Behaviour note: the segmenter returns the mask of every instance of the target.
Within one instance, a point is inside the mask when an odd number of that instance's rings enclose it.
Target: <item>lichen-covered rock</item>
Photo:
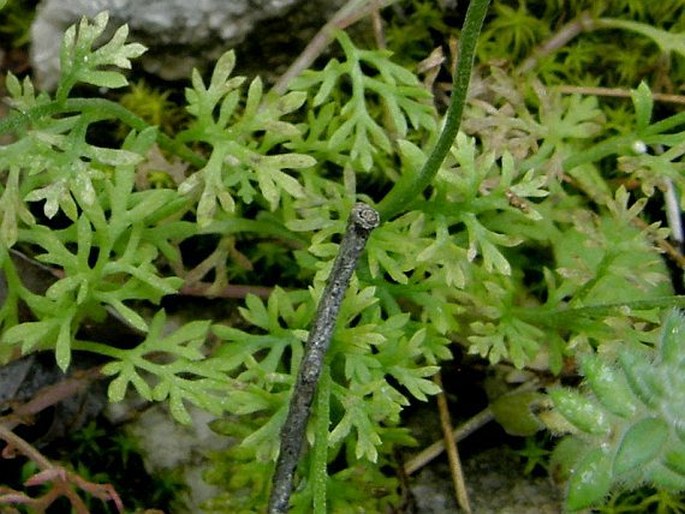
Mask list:
[[[102,11],[109,11],[111,29],[127,23],[130,29],[130,39],[142,43],[150,49],[140,60],[145,70],[168,80],[188,78],[193,67],[203,68],[217,59],[222,53],[244,41],[260,22],[294,16],[301,21],[303,12],[314,26],[321,26],[338,1],[334,0],[318,0],[310,2],[299,0],[185,0],[149,0],[145,2],[134,0],[43,0],[32,27],[31,57],[37,80],[42,88],[51,89],[55,87],[59,71],[59,48],[65,29],[83,16],[92,17]],[[306,4],[306,8],[293,8],[299,3]],[[260,33],[257,37],[268,38],[269,34]],[[272,34],[278,38],[282,39],[282,34]]]

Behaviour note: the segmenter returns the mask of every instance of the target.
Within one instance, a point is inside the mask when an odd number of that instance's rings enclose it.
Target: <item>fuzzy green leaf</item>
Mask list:
[[[668,451],[665,455],[664,464],[672,471],[680,475],[685,479],[685,446],[681,446],[673,450]]]
[[[611,484],[611,457],[600,449],[594,449],[587,454],[577,465],[573,467],[569,483],[569,489],[567,501],[567,506],[572,510],[580,510],[591,506],[597,503],[605,497],[609,492]]]
[[[593,402],[576,391],[572,390],[559,388],[552,390],[549,394],[557,410],[578,429],[589,434],[606,435],[609,431],[610,425],[604,412]]]
[[[624,435],[618,447],[613,464],[613,471],[617,476],[629,471],[642,468],[659,455],[668,437],[669,427],[664,420],[657,418],[646,418],[632,425]]]
[[[683,354],[685,335],[685,316],[681,311],[673,310],[667,315],[661,330],[660,347],[660,356],[663,363],[672,366],[680,366],[685,359]]]
[[[657,381],[655,374],[652,367],[644,361],[644,356],[629,352],[625,352],[618,358],[632,393],[642,402],[646,405],[652,408],[658,408],[661,402],[664,398],[661,395]]]
[[[583,373],[592,391],[604,407],[614,414],[625,418],[629,418],[636,413],[637,407],[635,398],[631,393],[624,376],[597,356],[592,355],[583,359],[581,367]]]

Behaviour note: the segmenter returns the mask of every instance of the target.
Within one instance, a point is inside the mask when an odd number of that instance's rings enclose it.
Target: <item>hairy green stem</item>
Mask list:
[[[378,209],[382,219],[386,220],[402,212],[413,201],[420,196],[425,189],[433,180],[451,147],[459,129],[462,114],[465,103],[473,65],[477,40],[480,33],[490,0],[472,0],[469,5],[460,39],[458,61],[453,80],[453,88],[450,103],[445,118],[445,124],[435,145],[423,167],[416,176],[406,176],[400,179],[379,204]]]
[[[322,373],[319,382],[316,407],[317,415],[315,426],[315,440],[313,445],[310,469],[310,481],[312,485],[312,504],[315,512],[327,512],[327,485],[328,471],[327,467],[328,449],[328,437],[330,417],[331,376],[330,369],[325,368]]]
[[[547,327],[564,328],[571,325],[580,318],[600,318],[617,314],[625,315],[625,309],[632,311],[641,311],[655,309],[676,308],[685,309],[685,295],[673,295],[641,300],[595,304],[574,308],[565,308],[561,307],[552,309],[540,308],[517,308],[514,313],[519,318]]]

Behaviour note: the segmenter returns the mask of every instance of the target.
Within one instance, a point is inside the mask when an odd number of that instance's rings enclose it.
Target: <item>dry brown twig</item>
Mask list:
[[[404,466],[404,471],[407,475],[411,475],[425,466],[445,451],[445,442],[444,438],[433,443],[406,462]],[[491,409],[487,407],[452,431],[452,438],[458,443],[494,419],[494,415]]]
[[[58,382],[44,387],[38,390],[31,400],[15,407],[11,414],[0,418],[0,426],[4,427],[10,430],[21,424],[28,422],[37,414],[45,409],[77,394],[86,389],[95,380],[102,378],[99,366],[86,370],[78,371]]]
[[[435,442],[427,447],[405,463],[404,468],[405,475],[410,475],[414,473],[425,466],[445,451],[445,443],[444,438]],[[453,430],[451,435],[453,440],[458,443],[494,419],[494,415],[491,409],[487,407],[463,423]],[[522,384],[507,394],[514,394],[537,389],[540,385],[537,378]]]
[[[433,378],[434,382],[440,387],[441,391],[437,396],[437,401],[443,437],[448,456],[449,464],[457,501],[462,510],[468,514],[472,513],[467,491],[462,467],[455,438],[453,436],[453,430],[446,398],[443,387],[441,375],[439,371]]]
[[[61,497],[66,497],[71,504],[76,514],[88,514],[89,510],[82,498],[78,494],[76,489],[82,490],[104,502],[112,501],[119,512],[124,512],[123,502],[114,488],[111,484],[97,484],[86,480],[77,474],[61,466],[55,465],[27,441],[16,434],[4,424],[0,423],[0,439],[4,440],[7,444],[1,453],[3,458],[13,458],[16,452],[21,453],[35,463],[40,470],[24,482],[27,487],[41,485],[51,484],[50,488],[43,495],[36,497],[31,497],[24,493],[4,486],[0,487],[0,505],[24,505],[30,508],[32,512],[44,512],[56,500]]]
[[[583,12],[577,17],[562,27],[550,38],[535,49],[531,54],[516,70],[518,74],[525,74],[534,69],[540,59],[549,55],[561,48],[567,44],[581,33],[597,29],[596,23],[588,12]]]
[[[333,40],[335,32],[350,26],[366,16],[396,2],[398,0],[350,0],[341,7],[335,14],[317,33],[311,40],[304,50],[279,79],[273,87],[273,91],[279,94],[285,93],[290,82],[304,70],[309,68],[316,59]]]
[[[0,504],[17,505],[24,505],[30,508],[32,512],[44,512],[56,500],[61,497],[66,497],[77,514],[88,514],[88,508],[75,489],[79,489],[105,502],[112,501],[119,512],[124,512],[122,500],[111,484],[98,484],[87,481],[76,473],[54,464],[30,443],[12,431],[19,424],[29,423],[35,415],[47,408],[79,393],[85,389],[94,381],[102,377],[99,366],[86,370],[77,372],[61,381],[39,389],[32,399],[14,408],[13,413],[0,418],[0,438],[7,443],[2,452],[2,458],[14,458],[16,453],[22,454],[38,466],[39,471],[25,481],[27,487],[51,483],[51,487],[42,496],[34,497],[8,487],[0,486]]]
[[[623,88],[595,87],[583,86],[559,85],[552,87],[552,90],[565,94],[576,94],[608,97],[631,98],[631,94],[630,90]],[[652,98],[656,101],[666,103],[685,104],[685,95],[668,94],[652,92]]]

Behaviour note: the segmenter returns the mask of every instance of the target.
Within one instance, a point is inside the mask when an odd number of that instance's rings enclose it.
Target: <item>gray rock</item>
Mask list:
[[[83,16],[92,17],[102,11],[109,11],[111,30],[125,23],[129,24],[130,32],[129,40],[142,43],[150,49],[140,60],[146,71],[167,80],[188,78],[193,67],[203,68],[217,59],[222,53],[244,41],[261,22],[293,16],[300,21],[303,13],[312,25],[321,26],[340,0],[316,0],[309,3],[298,0],[150,0],[143,2],[135,0],[43,0],[32,27],[32,40],[31,57],[38,83],[43,89],[53,89],[56,85],[59,69],[59,48],[65,29]],[[298,3],[307,4],[306,8],[292,9]],[[270,34],[262,34],[250,36],[264,38]],[[284,35],[274,34],[282,40]]]
[[[156,404],[138,417],[127,427],[129,432],[137,442],[143,455],[147,473],[154,474],[160,471],[174,471],[188,488],[185,492],[179,495],[175,511],[179,514],[202,512],[199,505],[215,496],[220,490],[204,481],[203,474],[207,465],[207,453],[222,449],[230,443],[229,439],[212,432],[208,425],[215,417],[192,406],[188,410],[193,422],[188,426],[183,426],[174,420],[162,405]]]
[[[547,478],[526,476],[523,471],[523,465],[507,446],[484,451],[471,456],[463,461],[464,474],[472,511],[481,514],[558,514],[562,513],[561,500],[561,491]],[[420,471],[413,481],[411,489],[416,501],[418,514],[457,514],[463,511],[456,504],[450,472],[445,457],[432,463],[426,468]]]

